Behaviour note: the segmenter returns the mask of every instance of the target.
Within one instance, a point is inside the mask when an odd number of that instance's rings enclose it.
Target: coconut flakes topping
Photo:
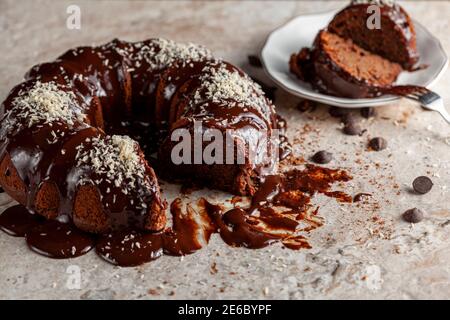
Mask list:
[[[225,64],[221,64],[219,68],[206,67],[205,74],[201,77],[202,85],[194,94],[194,99],[193,103],[197,104],[202,102],[205,98],[210,101],[226,106],[233,106],[237,103],[243,106],[252,106],[259,110],[267,109],[268,103],[260,86],[247,76],[241,74],[235,70],[232,71],[228,70]]]
[[[204,60],[212,57],[212,53],[204,47],[191,43],[178,43],[174,41],[163,39],[154,39],[149,45],[135,44],[134,49],[132,47],[127,50],[116,48],[117,52],[122,55],[127,55],[134,63],[134,67],[139,68],[142,64],[144,62],[149,65],[152,70],[161,69],[167,67],[175,61],[179,61],[184,66],[192,63],[192,62]]]
[[[351,5],[364,4],[369,4],[381,6],[387,6],[391,7],[395,5],[396,4],[395,0],[352,0]]]
[[[211,58],[212,56],[211,52],[204,47],[191,43],[178,43],[170,40],[162,39],[155,39],[154,42],[156,46],[160,48],[160,49],[156,54],[151,57],[148,57],[148,61],[153,68],[160,68],[165,67],[169,65],[175,61],[180,61],[184,64],[188,64],[194,61],[200,61],[207,58]]]
[[[89,166],[97,174],[105,177],[105,181],[111,182],[117,188],[121,188],[123,193],[127,194],[135,189],[139,185],[145,185],[149,186],[149,182],[145,178],[145,167],[137,152],[138,145],[137,142],[126,136],[113,135],[105,137],[95,137],[90,139],[91,144],[87,149],[84,144],[78,145],[76,158],[78,167],[85,166]],[[98,180],[97,184],[101,183]]]
[[[67,92],[62,90],[53,82],[49,82],[43,83],[38,81],[28,90],[21,90],[18,95],[12,102],[12,108],[10,112],[16,114],[10,125],[15,125],[19,121],[29,127],[37,123],[50,123],[58,121],[64,122],[71,126],[77,121],[84,121],[85,115],[75,111],[76,98],[73,92]]]

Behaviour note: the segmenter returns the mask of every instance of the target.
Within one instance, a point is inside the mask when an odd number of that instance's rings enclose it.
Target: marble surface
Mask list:
[[[279,111],[288,120],[290,140],[295,142],[294,155],[307,157],[322,148],[335,153],[335,160],[328,166],[346,168],[355,178],[343,187],[349,193],[368,192],[374,195],[367,205],[338,204],[333,200],[318,196],[313,201],[321,207],[319,215],[325,219],[325,225],[307,235],[313,249],[300,251],[287,250],[276,245],[259,251],[228,247],[216,235],[204,250],[183,258],[167,257],[137,268],[118,268],[104,262],[92,252],[80,258],[69,260],[52,260],[30,253],[23,240],[0,233],[0,298],[89,299],[129,298],[134,299],[265,299],[336,299],[345,298],[368,299],[389,299],[450,298],[450,127],[435,113],[426,111],[407,101],[379,108],[377,118],[361,121],[367,132],[361,137],[344,136],[338,121],[328,115],[326,106],[320,106],[314,111],[302,113],[295,108],[299,100],[278,89],[275,102]],[[130,40],[161,37],[204,44],[216,53],[268,82],[260,70],[254,69],[247,64],[247,55],[257,53],[267,34],[273,29],[298,14],[338,8],[347,2],[335,1],[228,1],[224,2],[180,1],[25,1],[1,0],[0,9],[0,100],[4,99],[10,89],[33,64],[52,59],[72,46],[106,42],[115,37]],[[446,52],[450,53],[449,23],[450,1],[408,1],[402,3],[407,10],[441,40]],[[428,175],[434,180],[434,187],[429,194],[419,196],[411,192],[411,182],[417,175]],[[412,207],[419,207],[427,212],[425,220],[415,226],[402,221],[401,212]],[[77,4],[81,9],[81,30],[66,29],[68,4]],[[381,152],[367,152],[367,140],[375,135],[388,139],[389,148]],[[433,88],[450,102],[450,70]],[[230,196],[214,191],[203,190],[194,193],[184,200],[189,201],[206,194],[212,201],[223,201]],[[163,184],[168,199],[178,194],[179,186]],[[81,282],[79,287],[73,285],[70,275],[73,270],[80,270]],[[14,204],[2,193],[0,202],[3,208]]]

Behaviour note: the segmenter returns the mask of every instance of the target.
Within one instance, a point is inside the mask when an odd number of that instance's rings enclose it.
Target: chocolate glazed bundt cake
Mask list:
[[[237,130],[233,138],[249,142],[261,131],[270,132],[279,127],[273,104],[265,98],[261,88],[238,68],[221,60],[215,59],[206,48],[190,44],[180,44],[162,39],[152,39],[134,43],[115,40],[99,47],[81,47],[70,50],[54,61],[34,66],[25,77],[25,81],[14,88],[1,106],[0,157],[0,184],[8,194],[31,211],[47,218],[70,221],[84,231],[99,233],[124,227],[133,227],[153,231],[164,229],[166,203],[161,198],[159,186],[155,173],[144,157],[157,150],[162,175],[173,178],[192,179],[210,186],[241,195],[253,194],[263,176],[276,170],[272,163],[252,163],[246,158],[243,164],[173,164],[170,157],[173,144],[170,133],[181,127],[191,132],[195,129],[195,120],[201,120],[205,129],[214,128],[224,132],[228,129]]]
[[[320,31],[316,37],[312,48],[302,48],[299,53],[293,54],[290,59],[290,71],[302,80],[309,83],[318,91],[337,96],[355,98],[372,97],[382,94],[380,88],[391,86],[395,81],[402,70],[413,71],[419,57],[417,52],[414,25],[405,10],[392,1],[368,0],[355,0],[348,6],[336,14],[325,30]],[[379,8],[380,18],[380,28],[369,28],[367,24],[373,13],[368,7],[375,4]]]

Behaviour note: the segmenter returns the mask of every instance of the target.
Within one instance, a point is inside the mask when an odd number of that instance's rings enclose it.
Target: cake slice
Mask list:
[[[289,62],[291,72],[300,79],[311,84],[317,91],[336,96],[355,98],[373,97],[383,94],[381,88],[389,87],[394,83],[402,70],[413,70],[414,66],[418,60],[414,27],[408,15],[399,5],[386,1],[355,1],[335,15],[329,25],[317,34],[312,48],[302,48],[300,52],[292,55]],[[380,13],[380,24],[371,26],[373,10],[369,10],[369,5],[376,5]]]
[[[358,46],[350,39],[343,38],[336,34],[322,30],[315,39],[314,45],[311,51],[305,50],[301,51],[299,55],[293,55],[291,62],[291,70],[304,81],[311,82],[315,88],[320,91],[339,96],[354,98],[373,96],[378,94],[377,88],[388,86],[394,82],[402,69],[400,65],[368,51]]]
[[[329,31],[345,38],[350,38],[358,45],[363,48],[379,55],[391,61],[399,63],[406,70],[412,70],[419,57],[417,52],[416,43],[415,29],[410,17],[402,7],[392,1],[369,1],[353,1],[352,5],[348,6],[336,14],[328,26]],[[377,4],[380,14],[380,24],[378,29],[371,18],[375,14],[368,7],[373,4]]]

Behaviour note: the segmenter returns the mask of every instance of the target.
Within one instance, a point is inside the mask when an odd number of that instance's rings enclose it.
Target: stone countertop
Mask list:
[[[279,111],[288,121],[290,139],[295,142],[294,154],[306,157],[323,148],[334,153],[336,159],[329,166],[347,169],[355,178],[344,187],[347,193],[370,192],[373,196],[368,204],[338,204],[333,200],[319,196],[314,200],[320,207],[319,215],[325,219],[325,225],[307,235],[313,249],[298,251],[286,250],[277,245],[260,250],[227,247],[216,235],[204,250],[182,258],[166,257],[137,268],[118,268],[104,262],[92,252],[80,258],[69,260],[53,260],[42,257],[28,250],[23,240],[0,233],[0,299],[24,298],[65,299],[131,298],[148,299],[265,299],[334,299],[345,298],[368,299],[389,299],[450,298],[450,127],[435,113],[426,111],[407,101],[379,108],[376,118],[360,120],[367,131],[361,138],[342,135],[339,121],[329,116],[325,105],[301,114],[295,107],[300,100],[278,89],[275,102]],[[134,1],[25,1],[1,0],[0,8],[0,100],[4,99],[11,88],[33,64],[53,59],[72,46],[104,43],[115,37],[130,40],[161,37],[204,44],[216,53],[268,82],[260,70],[252,69],[247,62],[247,55],[256,53],[269,32],[296,15],[339,8],[347,3],[340,1],[246,1],[242,2]],[[408,1],[402,3],[412,17],[419,21],[441,40],[446,52],[450,53],[449,23],[450,1]],[[411,182],[417,175],[429,175],[435,186],[429,194],[418,196],[411,192]],[[77,4],[81,9],[81,30],[66,29],[66,9],[69,4]],[[400,219],[401,213],[412,207],[419,207],[427,211],[425,221],[412,226]],[[367,140],[375,135],[388,139],[389,148],[381,152],[367,152]],[[433,88],[450,102],[450,71]],[[214,191],[201,190],[190,194],[188,201],[205,194],[213,200],[221,201],[230,196]],[[81,286],[75,289],[70,286],[70,267],[81,270]],[[179,187],[165,183],[163,188],[168,199],[178,194]],[[6,194],[1,194],[0,202],[3,208],[13,204]]]

